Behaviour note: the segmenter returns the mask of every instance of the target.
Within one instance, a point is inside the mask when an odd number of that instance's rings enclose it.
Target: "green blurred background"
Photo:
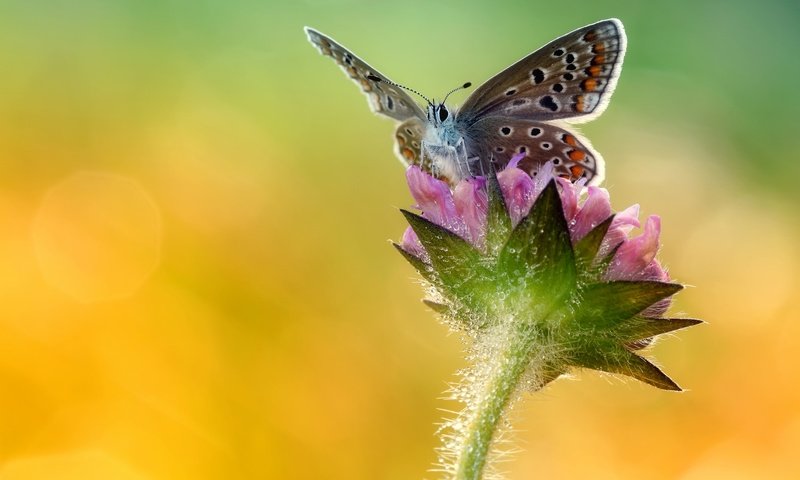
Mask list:
[[[677,280],[694,286],[680,294],[671,312],[704,318],[711,323],[662,342],[650,350],[688,393],[670,394],[630,381],[582,371],[525,400],[517,409],[517,438],[524,451],[505,466],[510,478],[599,479],[800,479],[800,309],[798,305],[800,140],[798,118],[800,10],[796,1],[546,2],[510,1],[194,1],[0,1],[0,475],[1,479],[433,479],[435,424],[450,404],[438,399],[462,362],[460,343],[423,307],[413,272],[387,243],[405,228],[397,208],[410,205],[401,167],[391,152],[391,123],[372,116],[357,88],[307,43],[301,27],[309,24],[333,36],[396,80],[434,97],[467,80],[478,83],[533,49],[574,28],[611,16],[623,19],[630,41],[620,85],[606,114],[582,129],[607,160],[607,184],[618,210],[634,202],[664,219],[662,259]]]

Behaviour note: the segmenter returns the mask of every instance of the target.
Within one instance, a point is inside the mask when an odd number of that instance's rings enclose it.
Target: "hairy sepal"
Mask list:
[[[577,276],[577,267],[568,229],[556,183],[552,179],[536,200],[530,212],[514,229],[499,255],[497,269],[510,291],[519,291],[524,298],[521,308],[532,308],[537,315],[552,310],[557,303],[564,301],[575,288]]]
[[[609,251],[603,249],[603,242],[615,216],[609,216],[573,245],[556,182],[552,180],[542,191],[528,214],[513,228],[496,177],[492,174],[487,178],[488,200],[486,247],[482,252],[458,235],[418,215],[405,211],[403,213],[428,254],[430,264],[398,248],[404,256],[439,293],[441,297],[425,303],[444,317],[446,322],[457,329],[469,331],[481,345],[482,332],[497,332],[499,328],[510,332],[529,331],[539,339],[532,344],[540,353],[550,348],[547,371],[531,372],[531,376],[550,382],[573,367],[582,367],[626,375],[663,389],[676,390],[681,389],[656,366],[633,351],[647,346],[655,336],[697,324],[699,320],[648,318],[642,314],[655,303],[673,295],[683,288],[680,284],[655,281],[607,281],[603,279],[619,245]],[[513,338],[498,334],[497,338]]]

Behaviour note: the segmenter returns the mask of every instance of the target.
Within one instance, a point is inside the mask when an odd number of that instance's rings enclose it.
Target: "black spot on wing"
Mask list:
[[[541,83],[545,80],[545,75],[542,69],[537,68],[533,70],[532,69],[531,75],[535,84],[537,84],[537,85]]]
[[[553,112],[559,111],[559,106],[555,101],[552,96],[547,95],[540,98],[539,103],[541,106]]]

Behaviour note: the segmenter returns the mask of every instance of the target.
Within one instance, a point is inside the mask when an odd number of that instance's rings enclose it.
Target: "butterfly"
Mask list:
[[[626,48],[626,37],[622,23],[616,19],[608,19],[578,29],[560,37],[521,59],[482,84],[457,109],[444,104],[451,92],[472,86],[467,83],[447,94],[442,102],[431,101],[417,92],[394,82],[329,37],[309,27],[304,27],[309,40],[324,55],[332,57],[367,96],[372,110],[398,122],[395,134],[396,154],[405,165],[418,165],[429,173],[454,185],[462,179],[502,168],[516,155],[525,154],[518,166],[533,176],[543,164],[551,160],[558,175],[576,181],[583,178],[589,184],[600,184],[604,175],[604,160],[587,140],[571,128],[570,124],[587,122],[597,117],[605,110],[619,78]],[[425,109],[419,106],[407,92],[415,93],[428,102]]]

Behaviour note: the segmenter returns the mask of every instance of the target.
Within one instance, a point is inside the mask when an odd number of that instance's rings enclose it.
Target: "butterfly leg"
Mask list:
[[[422,140],[420,147],[420,158],[419,165],[421,169],[428,172],[435,177],[437,177],[441,175],[440,169],[435,160],[436,156],[435,153],[432,153],[434,149],[432,145],[424,140]]]
[[[486,176],[486,170],[480,156],[469,157],[469,156],[464,138],[462,137],[459,141],[456,146],[457,159],[459,166],[464,165],[466,169],[466,174],[461,167],[460,169],[462,178],[472,176]]]
[[[422,170],[427,171],[432,171],[433,164],[431,164],[430,167],[426,164],[426,160],[430,164],[428,149],[428,143],[423,139],[420,143],[420,149],[419,166]]]
[[[473,157],[473,158],[469,160],[474,163],[477,163],[479,168],[480,174],[480,176],[485,177],[486,177],[487,173],[484,168],[484,164],[480,159],[480,157]]]
[[[463,137],[461,137],[455,147],[455,152],[456,160],[461,178],[473,176],[477,174],[472,167],[472,161],[469,159],[465,141]]]

